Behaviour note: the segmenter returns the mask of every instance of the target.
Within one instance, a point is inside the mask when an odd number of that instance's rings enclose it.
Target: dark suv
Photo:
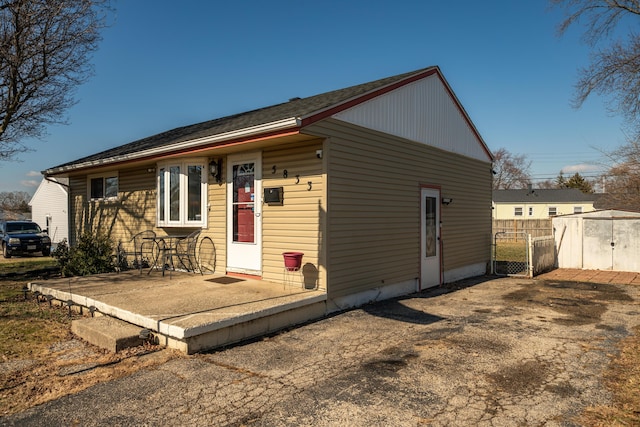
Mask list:
[[[31,221],[6,221],[0,223],[0,233],[1,245],[4,258],[9,258],[13,255],[20,255],[40,252],[45,256],[49,256],[51,251],[51,241],[47,233],[42,231],[39,225]]]

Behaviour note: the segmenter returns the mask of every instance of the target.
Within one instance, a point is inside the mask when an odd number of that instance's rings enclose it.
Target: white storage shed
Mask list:
[[[640,272],[640,213],[627,211],[613,210],[605,210],[586,213],[561,216],[552,219],[559,268],[574,268],[583,269]]]

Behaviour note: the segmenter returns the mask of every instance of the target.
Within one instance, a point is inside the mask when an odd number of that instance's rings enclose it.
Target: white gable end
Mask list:
[[[31,219],[43,228],[48,230],[49,235],[53,243],[58,243],[64,239],[68,239],[68,193],[65,187],[61,184],[43,179],[34,195],[31,199],[29,203],[31,207]],[[62,178],[58,180],[64,184],[68,184],[68,179]]]
[[[482,142],[478,139],[455,102],[450,95],[442,82],[435,74],[414,82],[335,114],[333,118],[411,140],[476,159],[491,161]]]

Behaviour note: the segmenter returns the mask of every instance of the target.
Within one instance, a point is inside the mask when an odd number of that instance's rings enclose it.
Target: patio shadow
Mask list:
[[[401,300],[393,299],[367,305],[362,307],[363,311],[374,316],[387,318],[404,322],[425,325],[432,324],[446,319],[445,318],[435,315],[427,313],[423,311],[414,309],[403,304]]]

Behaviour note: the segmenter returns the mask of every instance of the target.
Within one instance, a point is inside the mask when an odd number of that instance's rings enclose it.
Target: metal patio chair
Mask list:
[[[126,243],[119,242],[117,250],[118,266],[118,270],[127,269],[130,265],[134,268],[139,269],[142,273],[142,268],[151,267],[157,263],[157,258],[159,253],[158,244],[156,240],[156,233],[151,230],[146,230],[136,234]],[[133,258],[131,262],[129,256]]]
[[[205,271],[212,273],[214,273],[216,269],[216,249],[212,239],[206,235],[205,237],[201,238],[198,244],[198,255],[197,259],[199,272],[203,275]]]
[[[201,230],[196,230],[185,237],[180,239],[176,242],[174,255],[177,257],[181,265],[188,271],[195,272],[198,267],[197,253],[196,255],[198,239],[201,233]]]

